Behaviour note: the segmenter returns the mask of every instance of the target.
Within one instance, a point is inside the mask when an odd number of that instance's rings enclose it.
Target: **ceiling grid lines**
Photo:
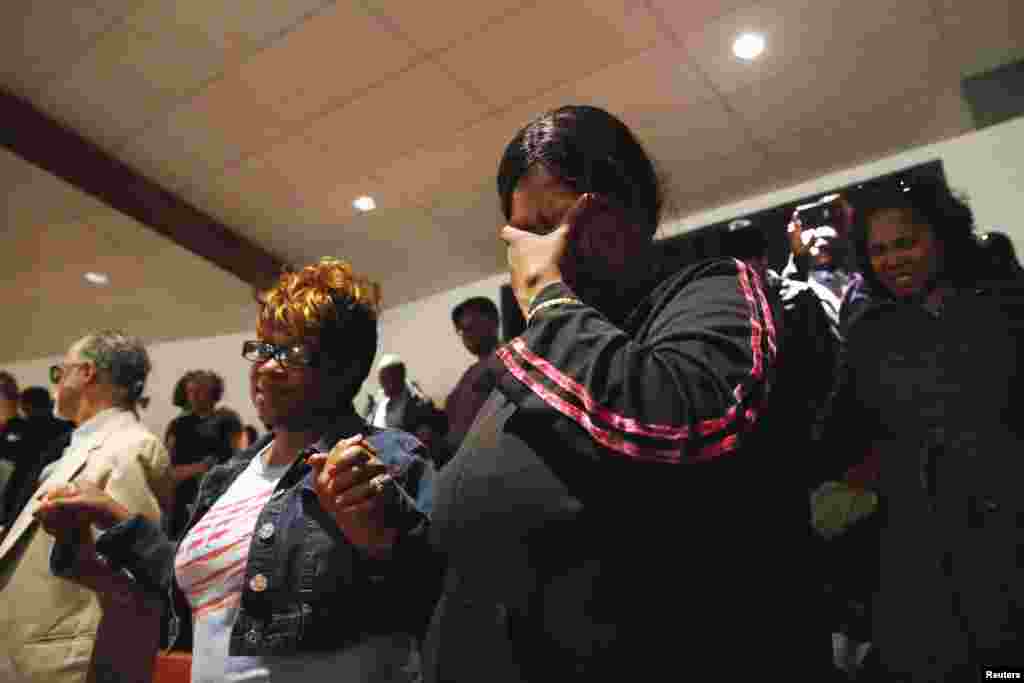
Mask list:
[[[135,0],[134,4],[123,12],[111,18],[103,28],[98,31],[85,42],[75,56],[76,60],[87,54],[101,41],[110,33],[126,23],[131,16],[141,8],[144,4],[151,0]],[[62,74],[58,73],[49,74],[39,82],[44,87],[50,83],[60,78]]]
[[[714,93],[715,98],[733,118],[735,122],[743,122],[742,118],[703,68],[693,57],[687,49],[685,45],[665,19],[663,12],[653,4],[653,0],[644,0],[645,5],[654,17],[661,31],[666,35],[670,42],[686,56],[686,62],[695,73],[697,73],[709,90]],[[744,123],[740,125],[749,142],[760,148],[752,129]]]
[[[141,126],[138,131],[128,136],[118,145],[113,148],[115,152],[131,144],[151,132],[153,127],[163,122],[178,109],[189,106],[191,102],[213,84],[223,79],[234,69],[261,52],[271,48],[289,35],[304,23],[311,20],[336,4],[336,0],[326,0],[317,7],[307,12],[288,25],[265,37],[244,54],[236,54],[234,59],[226,60],[223,68],[189,89],[175,104],[170,110],[159,112]],[[141,4],[149,0],[142,0]]]
[[[302,264],[325,254],[339,254],[382,281],[390,307],[493,276],[508,265],[493,232],[502,220],[492,181],[504,144],[529,120],[564,103],[605,108],[626,123],[650,153],[666,183],[667,219],[679,218],[921,145],[959,136],[975,127],[959,90],[961,78],[1024,58],[1020,0],[636,0],[293,0],[266,0],[241,7],[229,0],[9,0],[0,4],[0,92],[13,92],[43,117],[58,121],[108,157],[107,202],[119,187],[121,200],[106,204],[87,193],[94,170],[80,183],[58,169],[84,145],[63,145],[64,136],[12,119],[7,131],[19,130],[52,160],[49,173],[17,156],[17,137],[0,155],[0,212],[10,247],[0,258],[10,286],[0,289],[0,304],[16,318],[31,321],[23,337],[0,346],[0,358],[49,352],[47,345],[93,313],[158,340],[238,331],[251,300],[250,286],[212,264],[252,259],[213,243],[233,233],[282,263]],[[64,321],[42,315],[28,291],[57,291],[72,310]],[[735,39],[746,31],[764,35],[768,48],[756,61],[742,62],[732,52]],[[103,290],[82,281],[87,271],[107,272],[112,285]],[[146,184],[126,179],[125,169],[152,183],[150,201],[131,200]],[[127,292],[161,315],[143,322]],[[372,196],[376,209],[361,213],[354,199]],[[151,230],[146,216],[164,215]]]

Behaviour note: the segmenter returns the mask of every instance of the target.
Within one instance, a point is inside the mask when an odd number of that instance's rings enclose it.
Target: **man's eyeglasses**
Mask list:
[[[54,365],[49,368],[49,376],[51,383],[56,384],[60,383],[69,369],[87,364],[86,362],[78,362],[76,363],[60,364]]]
[[[256,363],[264,363],[272,358],[276,359],[281,366],[287,368],[303,368],[315,366],[316,355],[308,349],[300,345],[277,345],[259,341],[247,341],[243,343],[242,356],[249,361]]]

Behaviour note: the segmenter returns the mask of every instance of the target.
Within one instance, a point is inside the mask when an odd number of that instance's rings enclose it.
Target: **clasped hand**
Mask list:
[[[102,490],[96,483],[86,480],[76,480],[46,490],[36,498],[41,501],[34,515],[41,523],[46,532],[58,538],[63,538],[76,531],[86,531],[92,526],[105,529],[130,518],[132,513]]]
[[[394,542],[398,532],[388,523],[389,515],[396,503],[397,492],[390,473],[390,468],[376,457],[376,450],[360,434],[337,442],[329,454],[317,453],[306,460],[314,468],[314,486],[320,505],[334,520],[338,527],[350,542],[372,555],[387,554]]]

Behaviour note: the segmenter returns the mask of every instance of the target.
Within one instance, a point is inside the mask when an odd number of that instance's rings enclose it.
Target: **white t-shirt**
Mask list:
[[[381,428],[387,428],[387,412],[390,401],[389,397],[382,395],[377,402],[375,409],[370,421],[372,425]]]
[[[259,515],[289,465],[267,466],[264,461],[269,444],[251,463],[180,543],[175,563],[176,578],[192,609],[194,636],[191,683],[215,683],[242,681],[254,683],[288,683],[313,680],[341,680],[355,682],[409,682],[410,674],[404,669],[409,662],[410,640],[403,634],[376,636],[341,651],[302,654],[293,656],[229,656],[230,635],[238,615],[251,539]]]

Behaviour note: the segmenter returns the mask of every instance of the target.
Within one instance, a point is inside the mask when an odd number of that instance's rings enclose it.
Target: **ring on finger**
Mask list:
[[[377,495],[383,494],[387,484],[390,480],[390,476],[387,474],[381,474],[370,480],[370,483]]]

